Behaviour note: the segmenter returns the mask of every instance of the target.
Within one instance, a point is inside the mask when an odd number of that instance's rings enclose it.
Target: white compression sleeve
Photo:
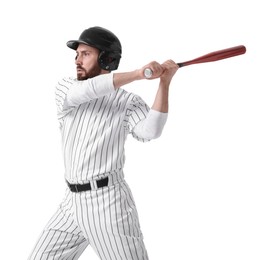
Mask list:
[[[115,89],[113,83],[113,75],[111,72],[110,74],[106,74],[97,76],[96,77],[81,81],[76,80],[72,81],[72,85],[69,90],[67,94],[66,101],[66,105],[67,107],[76,106],[89,101],[95,98],[101,97],[115,91]]]
[[[159,137],[162,133],[164,127],[167,120],[168,113],[164,113],[151,109],[148,113],[146,118],[141,121],[134,127],[133,131],[138,137],[150,140],[151,139],[155,139]]]

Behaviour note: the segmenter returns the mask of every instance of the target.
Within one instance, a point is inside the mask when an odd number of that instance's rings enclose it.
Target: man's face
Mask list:
[[[100,74],[102,70],[101,69],[98,64],[97,59],[98,61],[99,50],[93,47],[83,44],[79,44],[79,45],[76,51],[76,56],[75,61],[77,72],[77,79],[79,80],[83,80],[94,77]]]

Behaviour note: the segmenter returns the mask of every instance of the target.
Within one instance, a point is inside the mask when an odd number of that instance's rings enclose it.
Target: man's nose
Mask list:
[[[80,56],[76,56],[75,59],[75,63],[76,65],[80,65],[82,62],[82,60]]]

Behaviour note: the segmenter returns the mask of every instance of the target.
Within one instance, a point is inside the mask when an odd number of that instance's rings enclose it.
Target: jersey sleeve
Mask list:
[[[129,132],[133,137],[139,141],[145,142],[150,140],[149,139],[143,138],[136,133],[135,132],[134,130],[137,125],[145,119],[150,109],[149,107],[142,98],[135,94],[132,100],[131,108],[129,110],[129,114],[127,124]]]
[[[167,120],[168,113],[163,113],[152,109],[145,103],[141,97],[135,95],[132,100],[133,102],[130,111],[127,123],[129,132],[133,137],[139,141],[144,142],[151,141],[149,140],[155,139],[161,136],[163,130]]]
[[[73,83],[73,79],[71,78],[62,78],[57,84],[55,90],[55,98],[57,109],[57,113],[59,117],[66,112],[69,112],[69,109],[66,109],[65,106],[65,101],[67,97],[67,94]]]
[[[69,112],[74,108],[84,103],[103,96],[115,91],[113,83],[113,73],[108,73],[110,74],[105,74],[101,75],[85,80],[80,81],[72,78],[64,78],[57,83],[55,95],[56,97],[57,112],[59,117],[61,117],[65,115]]]

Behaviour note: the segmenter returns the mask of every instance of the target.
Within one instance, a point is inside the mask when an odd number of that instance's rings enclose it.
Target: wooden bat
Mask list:
[[[176,64],[180,67],[182,67],[194,64],[210,62],[216,61],[232,57],[243,54],[246,52],[246,48],[244,45],[241,45],[237,46],[213,52],[207,54],[191,60],[183,62],[178,63]],[[147,79],[148,78],[152,77],[153,72],[150,68],[146,68],[144,71],[144,75]]]

